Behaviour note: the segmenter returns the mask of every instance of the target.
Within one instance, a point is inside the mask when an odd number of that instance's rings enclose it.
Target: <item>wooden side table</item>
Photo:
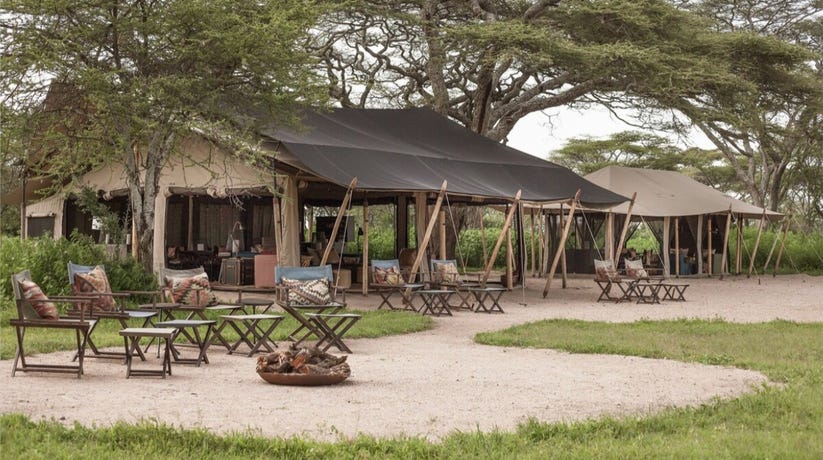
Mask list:
[[[171,363],[170,356],[171,342],[175,334],[176,330],[172,328],[126,328],[119,331],[119,333],[124,339],[127,370],[126,374],[126,378],[133,376],[160,376],[165,379],[167,374],[171,376]],[[145,337],[165,341],[164,351],[162,361],[162,367],[160,370],[154,369],[133,369],[132,365],[135,352],[140,347],[139,340]]]

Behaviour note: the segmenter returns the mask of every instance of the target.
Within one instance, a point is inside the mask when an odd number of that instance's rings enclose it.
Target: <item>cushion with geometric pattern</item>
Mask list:
[[[331,303],[332,299],[327,279],[317,279],[304,281],[284,278],[282,278],[282,285],[288,287],[288,299],[290,304],[295,305],[326,305]]]
[[[601,260],[595,259],[594,262],[596,274],[595,278],[600,281],[612,281],[616,282],[621,280],[621,279],[614,266],[613,262],[610,260]]]
[[[455,264],[449,261],[450,262],[435,262],[434,267],[438,281],[442,283],[455,283],[459,281],[459,273]]]
[[[99,266],[95,266],[92,270],[87,273],[75,273],[74,280],[74,284],[72,288],[75,295],[92,295],[98,293],[111,293],[109,281],[103,267]],[[88,309],[104,311],[112,311],[116,309],[116,305],[113,296],[99,296],[82,306]]]
[[[190,306],[204,307],[216,303],[217,301],[216,297],[210,286],[208,275],[204,273],[188,277],[166,277],[166,286],[171,292],[171,296],[173,301],[180,304]]]
[[[48,297],[43,293],[41,288],[37,284],[30,280],[22,280],[20,284],[23,296],[27,300],[29,300],[31,305],[40,317],[41,319],[54,320],[59,320],[59,315],[56,305],[52,302],[48,302]]]
[[[629,260],[627,259],[623,262],[625,263],[626,275],[631,278],[641,279],[646,278],[649,276],[647,272],[644,268],[641,260]]]
[[[387,268],[377,267],[373,268],[374,283],[378,285],[388,285],[395,286],[404,284],[404,281],[398,267],[392,266]]]

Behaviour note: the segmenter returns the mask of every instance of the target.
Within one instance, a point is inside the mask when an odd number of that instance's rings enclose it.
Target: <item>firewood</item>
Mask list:
[[[350,376],[350,368],[346,362],[347,356],[337,356],[324,352],[313,346],[303,347],[296,347],[293,343],[288,350],[273,352],[258,358],[256,368],[258,372],[273,373],[293,373],[317,375],[336,374]]]

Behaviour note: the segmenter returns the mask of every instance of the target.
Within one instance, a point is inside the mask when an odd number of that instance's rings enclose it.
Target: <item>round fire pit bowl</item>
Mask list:
[[[279,385],[304,386],[316,386],[331,385],[339,383],[347,379],[349,375],[348,373],[318,374],[279,373],[269,372],[258,372],[259,376],[268,383]]]

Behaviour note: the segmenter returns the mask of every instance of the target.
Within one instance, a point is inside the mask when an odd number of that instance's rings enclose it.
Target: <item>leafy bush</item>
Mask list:
[[[12,274],[26,269],[30,270],[33,279],[50,295],[66,295],[71,293],[68,278],[67,264],[70,260],[75,263],[87,265],[101,264],[105,266],[113,290],[140,290],[151,289],[155,283],[153,274],[144,272],[141,265],[129,256],[124,258],[108,256],[103,247],[94,243],[90,237],[73,233],[69,239],[35,238],[23,240],[13,237],[3,237],[0,241],[0,297],[10,299],[12,295],[10,278]]]
[[[817,233],[808,234],[789,232],[786,238],[785,247],[781,260],[780,272],[785,273],[803,272],[816,273],[823,271],[823,234]],[[781,236],[778,229],[768,229],[763,232],[755,258],[755,271],[762,272],[765,264],[775,240]],[[754,226],[743,228],[743,236],[742,267],[744,271],[748,270],[757,236],[758,228]],[[736,232],[732,232],[729,239],[729,245],[731,256],[730,260],[734,262],[736,255],[736,244],[737,236]],[[777,256],[780,250],[779,241],[772,255],[766,272],[771,273]]]

